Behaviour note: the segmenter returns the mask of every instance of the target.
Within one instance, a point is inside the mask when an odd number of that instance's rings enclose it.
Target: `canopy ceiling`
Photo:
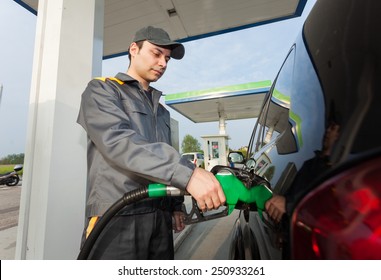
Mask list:
[[[211,89],[195,91],[166,95],[165,100],[166,105],[167,105],[192,121],[196,123],[218,121],[221,119],[226,120],[231,120],[251,118],[257,117],[262,105],[264,97],[270,89],[271,81],[263,81],[215,88]]]
[[[172,39],[182,42],[198,39],[282,20],[300,16],[305,6],[307,0],[210,0],[105,0],[104,37],[104,59],[127,54],[128,47],[135,31],[144,26],[151,25],[165,29],[170,35]],[[38,0],[13,0],[37,15],[38,9]]]
[[[135,31],[144,26],[151,25],[165,29],[170,35],[172,39],[182,42],[190,41],[247,28],[253,27],[300,16],[308,0],[161,0],[105,0],[104,33],[104,59],[111,58],[127,54],[128,48]],[[223,119],[230,120],[257,117],[264,97],[270,87],[270,82],[265,80],[265,84],[260,82],[221,88],[167,95],[165,101],[167,105],[194,122],[209,122]],[[38,0],[13,0],[35,14],[38,14]]]

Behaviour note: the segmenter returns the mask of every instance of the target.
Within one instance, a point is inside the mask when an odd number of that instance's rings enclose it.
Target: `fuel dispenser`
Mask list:
[[[204,155],[205,169],[209,171],[215,166],[218,165],[227,166],[228,164],[227,158],[228,152],[228,135],[224,134],[220,134],[218,135],[214,135],[200,136],[203,140]]]

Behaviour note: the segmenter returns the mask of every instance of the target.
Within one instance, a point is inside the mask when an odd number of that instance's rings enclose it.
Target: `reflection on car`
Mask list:
[[[233,229],[229,258],[236,259],[381,259],[381,238],[380,231],[381,209],[381,141],[378,130],[381,126],[381,91],[378,79],[381,75],[381,1],[375,0],[362,1],[348,0],[318,0],[306,20],[300,34],[291,48],[263,104],[253,132],[248,151],[249,156],[242,170],[265,179],[273,190],[273,194],[284,197],[286,212],[279,223],[275,221],[268,215],[261,219],[254,208],[243,209]]]

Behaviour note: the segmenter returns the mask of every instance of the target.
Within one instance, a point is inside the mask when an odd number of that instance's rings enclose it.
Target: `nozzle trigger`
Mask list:
[[[216,209],[218,210],[211,210],[206,212],[202,212],[199,208],[195,199],[192,196],[192,208],[189,213],[186,210],[185,205],[183,205],[183,211],[185,214],[184,223],[187,225],[193,224],[197,223],[211,220],[227,216],[230,212],[228,211],[228,207],[224,206],[223,206],[222,210]]]

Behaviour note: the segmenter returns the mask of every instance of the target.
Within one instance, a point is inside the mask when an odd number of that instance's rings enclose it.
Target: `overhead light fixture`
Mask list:
[[[167,12],[170,17],[177,16],[177,12],[175,8],[171,8],[173,9],[168,9]]]

